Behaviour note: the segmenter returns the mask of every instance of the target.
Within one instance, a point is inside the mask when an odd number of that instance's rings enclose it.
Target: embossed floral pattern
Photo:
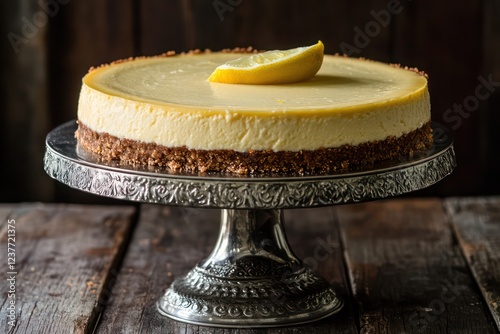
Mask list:
[[[48,148],[45,155],[45,170],[52,177],[72,187],[98,195],[134,201],[183,206],[229,208],[284,208],[321,206],[355,202],[393,196],[413,191],[432,185],[451,173],[456,164],[453,150],[451,146],[441,154],[422,163],[393,170],[369,173],[364,175],[326,178],[277,178],[261,181],[240,179],[226,180],[203,178],[181,178],[165,177],[161,175],[145,175],[131,171],[111,170],[81,163],[67,158]]]
[[[50,176],[71,187],[97,195],[141,202],[183,206],[237,209],[274,209],[322,206],[349,203],[394,196],[430,186],[450,174],[456,165],[454,152],[451,145],[432,157],[413,164],[402,165],[397,168],[374,171],[361,174],[349,174],[326,177],[280,177],[263,179],[253,178],[236,178],[186,177],[149,173],[142,173],[131,170],[105,167],[69,157],[48,144],[44,160],[46,171]],[[198,266],[185,276],[177,278],[158,303],[159,311],[170,316],[186,319],[184,315],[189,313],[189,321],[196,323],[214,323],[222,325],[274,325],[278,322],[286,323],[286,319],[295,317],[299,320],[305,313],[311,318],[319,318],[338,311],[343,304],[326,282],[306,268],[294,268],[289,264],[279,265],[256,259],[249,258],[237,262],[223,261],[216,263],[208,262],[204,268]]]

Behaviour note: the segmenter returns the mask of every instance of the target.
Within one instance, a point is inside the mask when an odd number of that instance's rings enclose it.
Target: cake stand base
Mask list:
[[[220,235],[214,250],[208,258],[200,263],[185,276],[174,281],[163,297],[158,302],[158,310],[163,314],[183,322],[223,327],[267,327],[305,323],[322,318],[339,311],[343,305],[327,282],[313,274],[291,251],[285,236],[281,209],[313,207],[351,203],[391,197],[428,187],[450,174],[456,166],[452,133],[438,124],[433,124],[435,142],[430,149],[415,153],[410,157],[401,157],[349,172],[342,172],[325,175],[288,175],[238,176],[221,173],[195,174],[174,172],[162,167],[124,165],[117,161],[103,162],[79,148],[75,138],[76,123],[71,121],[56,128],[47,135],[44,165],[48,175],[73,188],[102,196],[147,203],[223,209]]]
[[[291,325],[309,322],[323,318],[339,311],[343,304],[334,291],[325,280],[317,276],[294,255],[287,241],[283,226],[283,217],[282,210],[232,209],[222,209],[221,226],[218,240],[212,254],[200,263],[185,276],[175,280],[157,304],[159,312],[174,319],[194,324],[223,327],[265,327]]]

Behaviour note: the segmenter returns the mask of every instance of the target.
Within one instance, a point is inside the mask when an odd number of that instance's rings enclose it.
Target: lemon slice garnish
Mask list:
[[[255,54],[230,61],[216,68],[208,80],[212,82],[235,84],[282,84],[298,82],[310,79],[318,72],[323,62],[324,50],[323,42],[319,41],[315,45],[284,50],[276,50]]]

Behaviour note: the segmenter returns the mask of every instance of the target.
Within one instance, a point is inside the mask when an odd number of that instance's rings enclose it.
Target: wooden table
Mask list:
[[[325,208],[285,210],[287,232],[290,243],[299,257],[331,282],[347,304],[340,313],[324,320],[307,325],[269,329],[232,330],[189,325],[160,316],[154,304],[174,278],[185,273],[212,250],[218,231],[218,210],[177,208],[152,205],[130,206],[95,206],[52,204],[0,204],[0,227],[3,276],[2,300],[0,326],[8,333],[295,333],[498,333],[500,326],[500,197],[420,199],[399,199]],[[9,327],[9,306],[14,301],[16,326]],[[9,268],[7,246],[15,253],[14,267]],[[8,239],[9,230],[16,240]]]

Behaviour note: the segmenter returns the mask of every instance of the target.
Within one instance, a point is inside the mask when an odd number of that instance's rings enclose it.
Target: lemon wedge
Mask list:
[[[209,78],[209,82],[214,82],[234,84],[282,84],[298,82],[310,79],[318,72],[322,64],[324,55],[324,44],[319,40],[315,45],[284,50],[276,50],[255,54],[230,61],[216,68]]]

